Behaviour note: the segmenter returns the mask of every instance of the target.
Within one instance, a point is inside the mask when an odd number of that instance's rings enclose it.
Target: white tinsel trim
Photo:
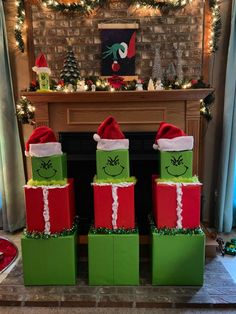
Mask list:
[[[112,183],[107,183],[103,182],[105,183],[91,183],[92,186],[113,186],[123,188],[123,187],[127,187],[131,186],[135,184],[134,182],[128,182]]]
[[[45,223],[44,232],[45,234],[49,234],[51,233],[50,230],[50,218],[49,211],[48,196],[49,192],[47,187],[45,187],[42,189],[43,193],[43,200],[44,206],[43,211],[43,215]]]
[[[182,199],[183,193],[182,189],[182,185],[181,183],[177,183],[176,186],[177,202],[177,206],[176,210],[177,214],[177,221],[176,228],[182,228],[182,219],[183,221],[182,213],[183,209],[182,206],[183,208]]]
[[[161,139],[157,140],[158,149],[161,151],[177,151],[192,150],[193,148],[193,136],[179,136],[181,137],[176,137],[172,139]]]
[[[168,186],[176,185],[179,183],[170,181],[164,182],[164,181],[162,182],[156,182],[157,184],[164,185],[170,185]],[[198,186],[200,185],[201,187],[202,183],[198,182],[188,183],[187,182],[185,183],[180,183],[184,186]]]
[[[117,191],[118,187],[113,185],[112,186],[112,196],[113,200],[112,207],[112,223],[113,229],[117,229],[117,225],[118,209],[119,204],[118,201],[118,196]]]
[[[51,186],[39,185],[35,186],[31,185],[25,185],[22,187],[30,189],[31,188],[35,189],[39,188],[43,189],[45,188],[50,189],[61,188],[65,188],[70,185],[68,183],[64,185],[49,185]]]
[[[57,142],[47,142],[49,143],[45,143],[31,144],[29,146],[29,151],[27,155],[28,156],[41,157],[45,157],[55,155],[62,155],[63,153],[61,149],[61,143]]]
[[[99,150],[110,151],[120,149],[128,149],[129,147],[129,140],[127,139],[114,139],[116,140],[108,139],[100,139],[97,144],[97,149]]]

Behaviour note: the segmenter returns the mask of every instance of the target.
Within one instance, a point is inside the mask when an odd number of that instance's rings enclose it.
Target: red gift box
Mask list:
[[[26,225],[28,231],[33,231],[49,233],[61,232],[64,229],[68,229],[72,228],[74,220],[75,214],[74,189],[73,179],[69,179],[67,184],[64,186],[44,186],[46,187],[38,186],[39,187],[26,185],[24,188],[25,193],[26,213]]]
[[[201,187],[201,183],[182,183],[162,182],[157,183],[153,177],[153,213],[157,228],[162,228],[166,227],[171,228],[196,228],[200,226],[200,207]]]
[[[95,227],[98,228],[100,227],[112,229],[121,228],[135,228],[135,220],[134,197],[134,183],[130,183],[112,184],[95,183],[93,184],[94,196],[94,213]]]

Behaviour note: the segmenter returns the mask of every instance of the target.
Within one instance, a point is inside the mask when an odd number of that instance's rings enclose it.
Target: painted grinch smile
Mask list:
[[[104,173],[109,176],[115,177],[118,176],[123,172],[124,168],[123,166],[120,166],[121,168],[120,172],[115,174],[111,174],[106,171],[106,167],[107,166],[103,167]]]
[[[187,172],[188,168],[188,167],[184,165],[185,169],[185,171],[180,174],[174,174],[170,172],[168,168],[171,166],[169,166],[165,167],[166,170],[168,174],[175,177],[179,177],[182,176]]]
[[[49,179],[53,177],[54,177],[57,172],[58,171],[54,169],[51,171],[55,172],[51,175],[49,176],[44,176],[40,174],[40,169],[38,169],[37,172],[40,177],[45,179]]]

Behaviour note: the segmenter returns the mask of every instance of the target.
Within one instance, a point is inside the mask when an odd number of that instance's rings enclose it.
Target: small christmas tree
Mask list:
[[[154,65],[153,64],[152,75],[152,79],[158,80],[162,80],[162,67],[161,65],[160,50],[158,46],[155,50]]]
[[[65,85],[70,84],[71,84],[76,87],[77,81],[80,77],[80,73],[77,65],[77,61],[72,50],[71,43],[68,39],[69,44],[64,62],[63,68],[60,73],[60,79],[62,79],[63,80]]]

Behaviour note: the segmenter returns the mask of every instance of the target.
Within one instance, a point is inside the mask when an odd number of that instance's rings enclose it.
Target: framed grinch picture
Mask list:
[[[135,77],[135,71],[136,41],[136,31],[138,27],[138,23],[132,23],[128,24],[122,23],[117,24],[99,24],[98,26],[101,31],[101,75],[106,77],[116,75],[120,76],[124,76]]]

